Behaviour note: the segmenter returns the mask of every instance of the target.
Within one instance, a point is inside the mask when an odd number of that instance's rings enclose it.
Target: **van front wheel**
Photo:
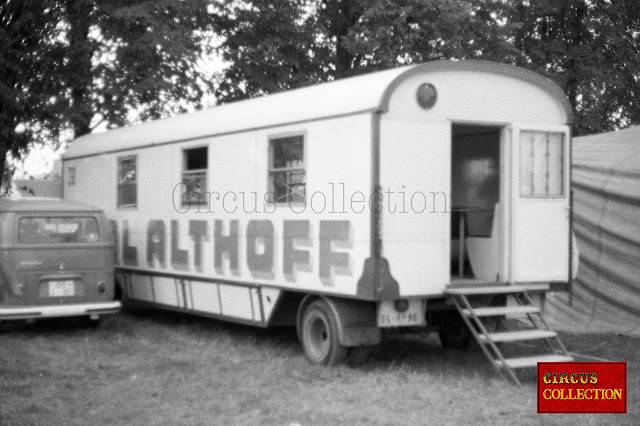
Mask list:
[[[337,319],[326,301],[321,299],[313,302],[307,307],[303,317],[301,334],[303,346],[306,355],[312,363],[332,366],[340,363],[344,361],[348,353],[348,349],[339,343]]]

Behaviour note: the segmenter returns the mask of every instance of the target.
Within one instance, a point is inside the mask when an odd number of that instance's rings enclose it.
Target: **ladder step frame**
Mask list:
[[[473,286],[449,288],[445,290],[445,293],[451,295],[463,295],[467,296],[482,295],[491,295],[530,292],[547,292],[550,288],[550,284],[539,283],[531,284],[507,285]]]
[[[524,285],[495,286],[478,288],[464,287],[446,290],[448,295],[461,316],[465,324],[494,368],[502,375],[506,373],[518,386],[522,386],[514,370],[520,368],[534,367],[539,362],[568,362],[574,360],[559,338],[556,332],[552,330],[542,316],[540,308],[536,307],[528,292],[548,292],[550,287],[548,284]],[[505,358],[496,342],[505,344],[537,339],[544,340],[547,346],[552,353],[529,357]],[[480,318],[505,316],[509,314],[520,314],[528,319],[534,329],[503,332],[489,333]],[[509,307],[505,306],[473,307],[467,297],[483,295],[505,295],[513,297],[518,305]],[[555,348],[554,343],[560,348]]]
[[[496,371],[502,375],[506,371],[509,376],[521,387],[521,384],[514,371],[509,368],[499,368],[502,366],[507,367],[504,357],[493,341],[482,342],[476,329],[470,320],[470,318],[474,319],[482,334],[487,335],[487,331],[481,321],[473,314],[469,317],[461,314],[463,320],[479,345],[481,349]],[[474,311],[467,299],[463,294],[461,298],[467,310]],[[456,296],[451,299],[460,313],[463,308],[458,301]],[[496,356],[497,355],[498,360],[496,360],[487,347],[488,345]]]
[[[503,307],[490,307],[474,308],[474,312],[476,316],[483,317],[494,316],[517,315],[521,315],[539,313],[540,309],[534,306],[519,306]],[[470,311],[468,309],[464,309],[462,313],[465,315],[470,315]]]
[[[573,361],[573,357],[553,354],[549,354],[545,355],[533,356],[528,357],[524,357],[506,358],[505,360],[507,365],[511,368],[525,368],[538,366],[537,365],[538,362],[569,362]]]
[[[490,340],[496,342],[513,342],[542,339],[556,337],[557,333],[553,331],[536,329],[537,330],[525,330],[504,332],[490,333],[484,336],[480,336],[481,339],[486,340]]]

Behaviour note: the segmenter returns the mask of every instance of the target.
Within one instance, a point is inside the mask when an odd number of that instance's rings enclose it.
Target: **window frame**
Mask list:
[[[76,184],[76,166],[68,166],[67,169],[68,176],[67,181],[67,186],[75,186]]]
[[[303,205],[307,203],[307,180],[308,168],[307,130],[303,131],[297,131],[285,132],[268,135],[268,144],[267,148],[268,152],[267,183],[267,191],[273,195],[272,201],[278,205],[290,205],[292,206]],[[298,171],[303,170],[303,180],[305,191],[303,200],[292,200],[288,199],[283,201],[277,201],[275,197],[275,190],[273,178],[276,173],[291,171]],[[292,167],[274,168],[274,151],[273,146],[275,141],[282,139],[294,138],[299,136],[302,140],[302,158],[303,166],[299,168]]]
[[[569,140],[569,137],[565,131],[557,129],[529,128],[522,128],[518,133],[518,194],[520,198],[527,199],[542,199],[557,200],[567,198],[568,189],[567,186],[567,174],[569,173],[567,161]],[[561,191],[560,195],[523,193],[522,188],[522,182],[523,172],[522,163],[524,151],[523,150],[523,141],[522,136],[526,133],[540,133],[548,135],[555,134],[561,136],[561,151],[562,157],[560,163],[560,185]],[[549,167],[547,163],[547,173]],[[532,180],[534,175],[532,170]],[[548,179],[547,186],[548,188]]]
[[[209,202],[209,197],[205,196],[208,190],[209,168],[209,147],[208,143],[203,145],[199,145],[188,147],[184,147],[181,149],[182,155],[181,171],[180,173],[181,183],[185,184],[185,175],[190,174],[195,175],[204,171],[204,191],[200,193],[203,194],[199,201],[186,200],[185,196],[190,191],[181,192],[180,199],[181,207],[188,207],[192,205],[201,206],[207,206]],[[187,170],[187,153],[186,152],[206,148],[206,168],[202,169]]]
[[[117,157],[116,188],[116,203],[117,209],[131,210],[138,208],[138,160],[138,154]],[[135,203],[131,204],[121,204],[120,189],[121,184],[120,181],[120,165],[123,161],[133,160],[135,168]]]

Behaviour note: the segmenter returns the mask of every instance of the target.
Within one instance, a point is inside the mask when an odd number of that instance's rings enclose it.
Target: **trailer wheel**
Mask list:
[[[341,345],[338,338],[338,325],[335,316],[325,300],[320,299],[311,303],[307,308],[304,314],[301,333],[303,346],[307,356],[312,363],[332,366],[340,363],[345,360],[348,352],[347,348]]]
[[[465,350],[470,341],[471,333],[466,324],[458,312],[449,312],[442,318],[439,332],[439,336],[441,343],[444,348],[448,348],[460,350]]]

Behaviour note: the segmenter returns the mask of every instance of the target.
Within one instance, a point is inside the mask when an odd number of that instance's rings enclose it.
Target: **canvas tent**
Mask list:
[[[619,131],[574,138],[572,183],[574,192],[574,230],[580,253],[579,271],[570,293],[548,295],[546,307],[547,314],[556,329],[577,332],[613,332],[640,336],[640,126]]]

